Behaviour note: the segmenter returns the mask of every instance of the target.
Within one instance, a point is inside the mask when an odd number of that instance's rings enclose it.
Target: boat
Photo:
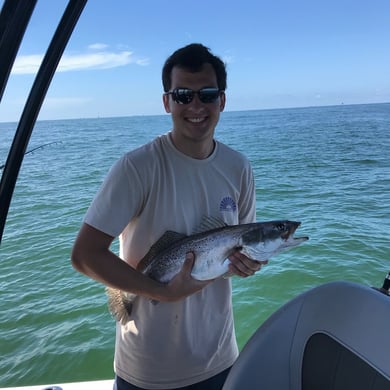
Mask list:
[[[230,373],[224,386],[224,390],[252,389],[293,390],[327,390],[331,389],[356,390],[390,390],[390,333],[388,329],[390,323],[389,274],[380,290],[345,281],[327,283],[313,288],[297,296],[280,308],[263,323],[245,345]],[[0,244],[9,207],[19,170],[36,120],[47,90],[63,52],[87,0],[70,0],[51,42],[37,75],[24,109],[3,172],[0,184]],[[18,49],[37,0],[4,0],[0,17],[0,100],[3,94]],[[47,390],[112,389],[113,379],[106,380],[19,387],[8,387],[8,390]]]
[[[114,380],[101,380],[99,381],[95,381],[75,382],[63,384],[39,385],[35,386],[15,387],[9,387],[1,390],[86,390],[84,389],[103,390],[112,389]]]
[[[231,370],[224,386],[223,390],[254,389],[325,390],[336,389],[350,390],[354,389],[365,390],[371,389],[380,390],[390,389],[390,361],[389,357],[390,335],[388,329],[390,322],[390,300],[387,292],[379,293],[376,289],[345,281],[337,281],[324,284],[306,291],[289,301],[266,320],[248,341]],[[385,281],[387,286],[390,276],[390,272]]]
[[[390,301],[389,296],[390,274],[389,272],[381,289],[372,288],[355,283],[344,281],[331,282],[312,288],[289,301],[274,313],[262,324],[245,345],[227,377],[223,390],[281,389],[292,390],[330,390],[334,389],[353,390],[390,390],[390,333],[388,329],[390,321]],[[101,390],[112,389],[113,380],[8,388],[8,390],[75,390],[88,389]]]

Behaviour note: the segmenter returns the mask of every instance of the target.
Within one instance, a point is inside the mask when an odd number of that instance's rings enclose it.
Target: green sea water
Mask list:
[[[372,286],[380,286],[390,267],[390,248],[388,234],[390,230],[390,104],[320,107],[223,113],[216,134],[217,138],[248,156],[254,168],[257,192],[257,220],[291,219],[303,222],[296,235],[310,235],[310,240],[299,247],[273,258],[255,277],[244,279],[234,278],[234,305],[237,337],[240,348],[269,315],[299,293],[323,283],[338,280],[346,280]],[[37,122],[28,150],[48,143],[52,143],[25,156],[10,209],[0,252],[0,387],[113,378],[114,321],[108,313],[103,286],[77,273],[70,265],[70,250],[86,209],[109,168],[119,156],[169,130],[171,125],[169,116],[146,116],[142,117],[106,118]],[[4,165],[17,123],[0,123],[0,165]]]

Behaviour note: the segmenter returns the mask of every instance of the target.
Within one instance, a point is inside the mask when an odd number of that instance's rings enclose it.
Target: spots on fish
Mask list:
[[[188,236],[174,232],[167,232],[152,246],[150,250],[140,262],[136,270],[162,283],[168,283],[181,269],[185,260],[186,252],[195,252],[195,262],[191,274],[195,279],[206,280],[224,277],[229,269],[227,259],[232,252],[239,248],[251,258],[259,260],[267,260],[280,252],[296,246],[308,239],[308,237],[293,238],[293,234],[300,224],[300,222],[278,220],[280,221],[259,222],[247,224],[229,226],[222,223],[217,223],[218,228],[214,228]],[[134,294],[128,294],[110,290],[109,299],[109,307],[111,312],[117,320],[124,324],[130,319],[132,304],[135,298]],[[225,206],[229,203],[233,207],[231,201],[227,200]]]

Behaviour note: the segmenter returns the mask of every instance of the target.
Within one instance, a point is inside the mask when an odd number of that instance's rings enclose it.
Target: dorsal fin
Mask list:
[[[174,243],[182,239],[188,237],[184,234],[179,233],[172,231],[166,231],[155,244],[152,245],[150,249],[137,265],[137,270],[142,272],[153,260],[157,255],[166,249]]]
[[[229,226],[226,222],[221,219],[215,217],[205,216],[201,219],[201,223],[193,234],[203,233],[203,232],[214,229]]]

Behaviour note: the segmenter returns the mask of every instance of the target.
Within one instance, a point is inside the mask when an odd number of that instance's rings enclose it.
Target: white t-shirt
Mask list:
[[[126,154],[113,166],[94,199],[85,217],[86,223],[114,237],[120,236],[120,257],[134,267],[166,230],[171,230],[190,235],[195,232],[205,217],[219,218],[229,224],[247,223],[255,221],[255,198],[253,174],[249,162],[243,155],[216,141],[215,149],[207,159],[197,160],[179,152],[166,134],[139,148]],[[114,370],[120,377],[137,386],[150,389],[164,389],[182,387],[205,380],[231,366],[237,357],[238,353],[234,330],[231,296],[231,279],[218,279],[199,292],[179,302],[154,304],[149,300],[141,297],[134,302],[131,321],[125,325],[117,324]]]

